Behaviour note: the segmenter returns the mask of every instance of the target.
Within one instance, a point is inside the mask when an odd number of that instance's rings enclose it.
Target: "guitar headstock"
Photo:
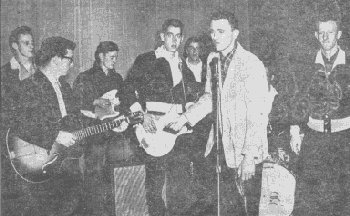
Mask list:
[[[144,115],[142,111],[137,111],[139,112],[132,112],[127,115],[126,114],[127,122],[130,124],[135,125],[133,124],[143,123],[144,117]]]

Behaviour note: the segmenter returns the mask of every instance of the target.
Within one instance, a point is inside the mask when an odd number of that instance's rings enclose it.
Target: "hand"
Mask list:
[[[56,139],[56,142],[65,146],[68,147],[74,144],[75,144],[77,138],[76,138],[74,134],[67,132],[63,131],[59,131],[59,133]]]
[[[188,121],[185,115],[181,115],[178,117],[173,121],[168,124],[167,127],[174,131],[178,132],[179,131],[183,128]]]
[[[248,156],[244,156],[244,158],[240,165],[238,169],[238,174],[242,181],[245,181],[251,179],[255,174],[255,161],[253,157]]]
[[[299,126],[295,125],[292,125],[290,128],[290,133],[291,137],[290,144],[291,149],[294,153],[299,154],[301,146],[302,140],[302,136],[298,133],[300,133],[300,129]]]
[[[94,106],[99,106],[103,108],[109,107],[111,104],[110,100],[109,99],[101,98],[97,98],[99,99],[95,99],[93,103]]]
[[[157,129],[154,121],[154,117],[151,114],[145,113],[144,116],[143,126],[146,132],[149,133],[155,133]]]
[[[290,145],[291,149],[294,153],[299,154],[302,142],[302,135],[293,135],[295,136],[291,136]]]
[[[126,130],[129,124],[125,121],[123,121],[119,126],[112,129],[114,132],[120,133]]]

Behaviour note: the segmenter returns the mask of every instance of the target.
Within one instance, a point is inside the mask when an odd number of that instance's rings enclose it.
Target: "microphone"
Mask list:
[[[220,57],[220,53],[218,52],[213,52],[209,54],[207,61],[209,63],[213,62],[214,63],[216,62],[217,63]]]
[[[217,65],[219,60],[219,58],[218,57],[214,57],[211,62],[212,64]]]

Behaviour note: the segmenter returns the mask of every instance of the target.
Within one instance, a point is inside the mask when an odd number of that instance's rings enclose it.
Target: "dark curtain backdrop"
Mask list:
[[[94,51],[100,41],[109,40],[115,41],[120,47],[119,57],[115,69],[125,77],[137,55],[153,49],[155,45],[155,35],[166,18],[179,18],[185,25],[185,39],[196,34],[206,33],[209,26],[208,17],[215,9],[221,7],[236,12],[240,19],[241,29],[241,42],[249,47],[249,39],[248,0],[34,0],[1,0],[1,65],[5,64],[10,58],[11,54],[8,43],[8,38],[11,30],[20,25],[27,25],[32,28],[35,36],[36,49],[39,49],[42,40],[50,36],[62,36],[77,42],[74,60],[74,67],[71,71],[68,78],[71,83],[79,73],[91,67],[94,59]]]

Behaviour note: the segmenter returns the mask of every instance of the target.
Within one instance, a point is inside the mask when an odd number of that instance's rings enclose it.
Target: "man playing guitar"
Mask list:
[[[137,57],[131,70],[125,82],[126,93],[124,102],[126,102],[125,107],[129,108],[133,111],[140,109],[147,110],[143,125],[137,126],[136,131],[140,144],[149,154],[145,154],[145,159],[146,177],[145,181],[146,193],[146,199],[148,207],[149,215],[153,216],[158,215],[163,215],[167,210],[171,215],[184,214],[193,203],[193,198],[190,192],[189,160],[186,154],[177,152],[176,147],[179,143],[175,135],[175,148],[170,148],[169,152],[159,153],[148,151],[151,147],[147,141],[158,140],[160,145],[166,146],[169,141],[164,136],[157,138],[153,137],[154,134],[158,134],[166,135],[165,126],[168,120],[182,112],[186,102],[186,92],[190,83],[196,81],[192,73],[182,72],[182,60],[179,56],[178,49],[183,39],[183,31],[184,25],[180,20],[174,19],[169,19],[164,22],[160,36],[162,44],[155,50],[142,54]],[[163,187],[165,180],[165,172],[167,176],[167,187],[171,187],[176,194],[166,192],[166,204],[162,198]],[[137,133],[142,130],[146,136],[142,138],[142,133]],[[158,113],[168,113],[163,116]],[[153,148],[157,151],[157,145]],[[157,156],[152,156],[153,152]]]
[[[35,58],[35,61],[38,68],[31,79],[27,79],[23,83],[20,99],[21,103],[18,129],[14,131],[16,137],[26,142],[35,144],[25,146],[47,152],[48,156],[58,149],[71,148],[79,139],[97,131],[88,131],[81,134],[74,133],[62,127],[61,120],[65,119],[73,114],[77,115],[78,122],[84,125],[88,123],[88,120],[79,115],[80,111],[77,105],[70,86],[63,78],[73,66],[73,51],[75,47],[75,43],[67,39],[60,37],[51,37],[44,40]],[[78,167],[77,160],[70,160],[69,163],[62,164],[60,168],[61,172],[53,178],[39,184],[26,183],[24,189],[28,197],[25,198],[28,205],[24,205],[25,214],[30,215],[83,215],[81,201],[81,176]],[[57,159],[54,157],[52,163]],[[36,164],[28,164],[31,166]]]

